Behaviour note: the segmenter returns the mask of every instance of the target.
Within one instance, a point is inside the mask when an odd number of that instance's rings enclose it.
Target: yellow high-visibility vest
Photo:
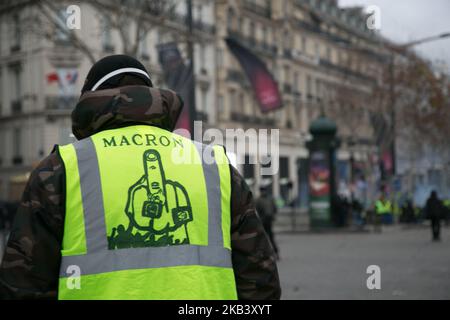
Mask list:
[[[385,201],[377,200],[375,204],[376,213],[380,215],[383,214],[391,213],[391,202],[388,200]]]
[[[230,215],[231,181],[229,163],[223,147],[219,146],[206,146],[160,128],[143,125],[138,125],[100,132],[90,137],[69,145],[59,147],[58,151],[64,163],[66,178],[66,210],[58,295],[62,299],[237,299],[235,279],[231,260]]]

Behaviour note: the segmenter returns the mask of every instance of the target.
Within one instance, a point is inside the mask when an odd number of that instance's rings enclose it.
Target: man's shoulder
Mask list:
[[[23,193],[34,193],[38,192],[42,196],[46,196],[41,193],[48,193],[49,198],[56,199],[61,197],[52,197],[56,194],[58,195],[62,192],[64,175],[65,173],[63,163],[56,148],[48,155],[48,156],[41,160],[31,172],[27,187]]]
[[[63,163],[58,151],[58,146],[55,146],[49,155],[42,159],[33,170],[34,175],[35,174],[39,174],[45,172],[49,172],[60,173],[63,168]],[[44,178],[46,177],[41,177]]]

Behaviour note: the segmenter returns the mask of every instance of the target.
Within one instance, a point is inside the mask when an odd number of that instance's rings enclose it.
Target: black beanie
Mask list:
[[[84,84],[81,93],[92,90],[99,90],[103,88],[101,86],[110,88],[118,86],[118,84],[125,75],[132,75],[137,77],[150,87],[154,87],[146,69],[139,61],[132,57],[127,55],[112,55],[103,58],[96,62],[91,68],[87,76]]]

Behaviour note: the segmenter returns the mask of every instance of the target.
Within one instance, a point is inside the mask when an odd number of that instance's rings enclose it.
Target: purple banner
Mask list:
[[[250,82],[262,112],[264,113],[278,109],[282,107],[282,100],[277,83],[272,75],[269,71],[264,62],[249,50],[231,38],[227,38],[225,41],[231,51],[237,59],[245,72]]]

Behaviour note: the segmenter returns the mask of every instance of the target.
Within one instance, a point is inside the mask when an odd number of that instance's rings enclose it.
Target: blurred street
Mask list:
[[[450,299],[450,231],[448,227],[443,229],[442,242],[436,243],[431,243],[431,233],[429,227],[422,226],[407,228],[400,226],[384,227],[382,234],[369,232],[361,233],[320,233],[278,234],[277,238],[281,253],[281,259],[278,264],[282,287],[282,299]],[[369,276],[366,272],[366,267],[373,264],[380,266],[381,270],[381,290],[369,290],[366,286],[366,280]]]
[[[450,1],[386,0],[124,0],[20,1],[0,0],[0,298],[123,299],[181,299],[280,298],[272,252],[263,230],[281,258],[278,267],[284,299],[450,299],[450,61]],[[367,279],[377,277],[367,269],[380,270],[381,288],[369,289]],[[228,250],[244,252],[237,259]]]

